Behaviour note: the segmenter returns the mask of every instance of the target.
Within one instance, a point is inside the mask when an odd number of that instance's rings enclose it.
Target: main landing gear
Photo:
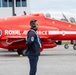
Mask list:
[[[19,49],[18,48],[17,52],[19,56],[25,56],[26,55],[25,52],[26,54],[26,49],[21,49],[23,50]]]
[[[19,56],[25,56],[26,50],[27,49],[8,49],[9,52],[17,52]]]

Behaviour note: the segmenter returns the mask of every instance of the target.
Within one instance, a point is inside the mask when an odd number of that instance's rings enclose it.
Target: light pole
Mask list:
[[[12,0],[12,16],[15,16],[15,3],[14,5],[15,1],[16,0]]]

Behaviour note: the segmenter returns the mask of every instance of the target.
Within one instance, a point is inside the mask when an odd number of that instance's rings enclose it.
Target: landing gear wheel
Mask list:
[[[22,50],[17,49],[19,50],[17,50],[18,55],[21,55],[22,54]]]
[[[67,45],[66,43],[64,46],[65,49],[68,49],[69,47],[68,43]]]
[[[76,50],[76,44],[74,44],[73,49]]]
[[[26,55],[25,52],[26,54],[26,49],[19,50],[18,48],[17,52],[19,56],[22,55],[20,56],[25,56]]]
[[[22,51],[22,55],[25,56],[26,56],[25,52],[26,54],[26,49],[25,49],[23,50]]]

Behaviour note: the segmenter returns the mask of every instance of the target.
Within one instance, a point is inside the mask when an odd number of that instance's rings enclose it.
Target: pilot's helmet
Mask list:
[[[36,26],[35,22],[38,20],[34,20],[34,19],[30,21],[30,25],[32,28],[36,27]]]
[[[70,17],[70,21],[73,23],[75,23],[76,22],[75,19],[76,18]]]
[[[45,14],[47,18],[51,18],[51,15],[48,13]]]

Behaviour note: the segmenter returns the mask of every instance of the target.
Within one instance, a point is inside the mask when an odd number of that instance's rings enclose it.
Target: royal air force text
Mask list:
[[[26,30],[22,31],[18,30],[5,30],[4,33],[4,35],[26,35],[28,31]],[[48,35],[48,31],[37,31],[37,34],[44,35]]]

